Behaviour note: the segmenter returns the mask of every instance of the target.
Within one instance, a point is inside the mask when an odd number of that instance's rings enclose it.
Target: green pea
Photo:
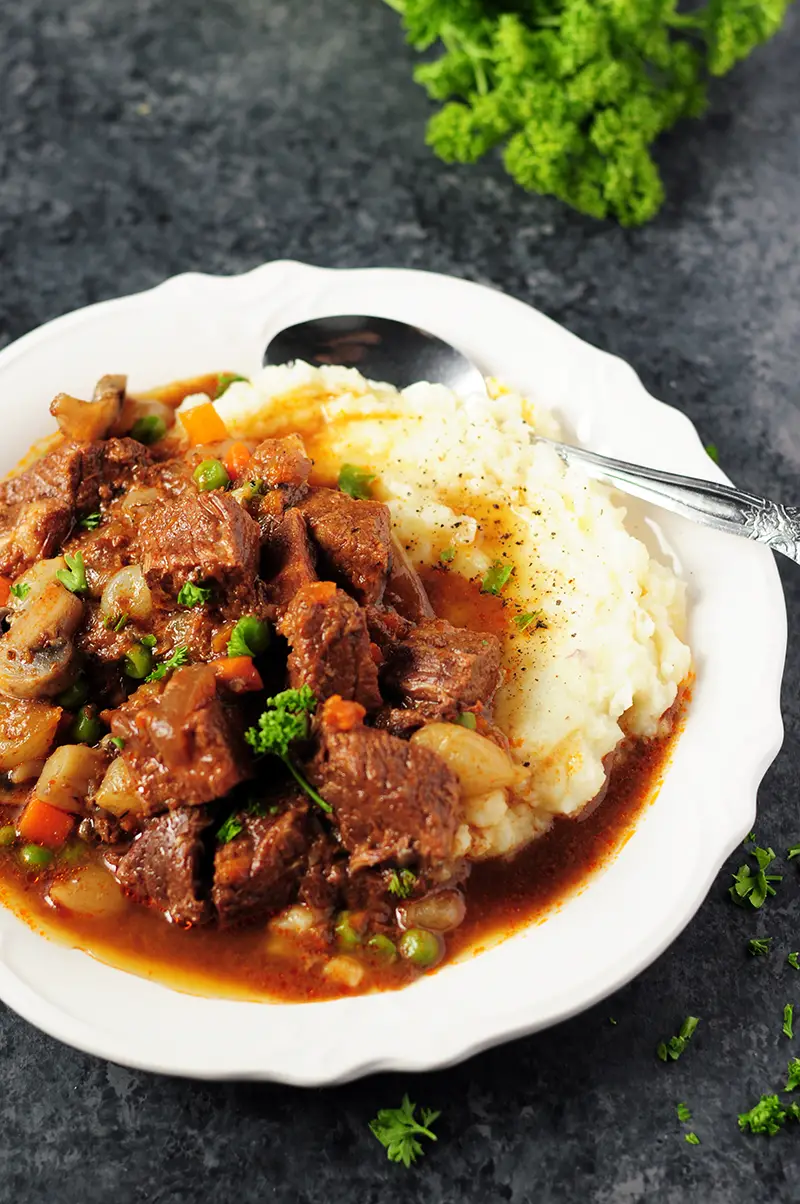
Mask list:
[[[421,968],[429,968],[437,964],[443,956],[444,948],[442,939],[436,934],[421,928],[412,928],[404,932],[399,942],[398,948],[400,956]]]
[[[349,911],[344,911],[340,913],[334,929],[336,935],[339,948],[346,950],[351,950],[361,945],[362,941],[361,936],[352,925]]]
[[[130,432],[131,437],[146,445],[150,445],[160,440],[165,435],[167,428],[164,419],[157,415],[147,415],[139,418],[135,421]]]
[[[68,687],[55,698],[56,704],[68,710],[76,710],[84,704],[88,698],[89,690],[88,684],[85,678],[79,676],[72,685]]]
[[[217,459],[211,458],[202,461],[194,471],[193,478],[201,492],[224,488],[230,482],[230,477],[223,463]]]
[[[142,680],[151,673],[153,665],[153,658],[151,650],[140,643],[136,643],[128,650],[123,659],[123,669],[126,675],[135,680]]]
[[[458,724],[470,730],[476,731],[477,727],[477,720],[475,714],[472,712],[463,712],[458,717],[456,721]]]
[[[103,733],[103,725],[97,717],[95,711],[95,707],[85,706],[78,711],[72,726],[71,733],[74,742],[92,745],[97,743]]]
[[[15,843],[17,836],[15,827],[12,825],[5,825],[0,828],[0,847],[9,847]]]
[[[51,850],[42,846],[34,844],[27,844],[20,850],[20,857],[22,861],[28,868],[35,869],[41,869],[48,865],[53,859],[54,854]]]
[[[392,964],[397,958],[397,949],[394,943],[386,936],[382,934],[376,934],[367,943],[367,949],[379,963],[386,965]]]

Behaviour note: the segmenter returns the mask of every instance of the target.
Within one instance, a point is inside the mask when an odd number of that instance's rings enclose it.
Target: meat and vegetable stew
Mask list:
[[[599,811],[565,837],[552,832],[508,868],[506,910],[497,884],[498,864],[470,873],[458,841],[465,797],[512,784],[519,771],[491,712],[502,674],[497,616],[482,630],[480,589],[461,579],[451,612],[443,584],[422,581],[394,536],[388,507],[370,497],[369,475],[345,464],[336,481],[317,481],[301,436],[233,441],[212,405],[174,411],[198,381],[133,399],[122,376],[100,380],[91,403],[60,394],[50,407],[62,432],[51,448],[0,487],[0,881],[36,915],[48,914],[92,947],[126,946],[135,960],[215,967],[220,981],[259,993],[307,999],[408,982],[503,919],[517,924],[577,879],[613,844],[656,778],[666,742],[643,744]],[[214,397],[227,382],[214,376],[200,385]]]

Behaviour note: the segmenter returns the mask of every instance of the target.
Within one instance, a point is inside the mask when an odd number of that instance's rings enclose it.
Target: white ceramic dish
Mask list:
[[[446,1065],[500,1041],[546,1027],[589,1006],[629,980],[660,954],[692,918],[723,861],[754,823],[756,790],[783,737],[778,697],[787,636],[783,595],[770,551],[632,504],[630,520],[675,559],[690,588],[691,628],[697,678],[689,716],[661,792],[614,863],[548,919],[476,958],[446,968],[403,991],[306,1005],[262,1004],[187,996],[100,963],[84,953],[47,940],[0,908],[0,997],[30,1022],[73,1046],[123,1064],[198,1078],[255,1078],[307,1085],[338,1082],[378,1070],[419,1070]],[[0,471],[8,470],[35,439],[53,429],[47,403],[58,390],[85,396],[102,372],[128,372],[132,390],[219,369],[254,372],[270,335],[286,324],[327,313],[363,312],[413,321],[463,348],[482,368],[555,408],[580,442],[622,458],[689,474],[725,479],[706,456],[694,428],[684,416],[650,397],[629,365],[583,342],[536,311],[488,288],[441,276],[402,270],[333,271],[276,261],[238,278],[181,275],[146,293],[95,305],[49,323],[0,352],[0,413],[3,435]]]

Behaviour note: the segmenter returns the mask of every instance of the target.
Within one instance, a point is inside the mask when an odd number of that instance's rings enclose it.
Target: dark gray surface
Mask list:
[[[739,484],[786,501],[798,501],[800,362],[800,73],[800,12],[794,11],[785,34],[715,88],[711,116],[666,138],[660,152],[671,199],[659,221],[639,233],[596,224],[517,190],[495,164],[454,170],[431,158],[422,143],[427,102],[410,80],[411,61],[392,13],[376,0],[136,0],[15,0],[0,9],[0,345],[69,308],[145,287],[187,268],[234,273],[280,255],[331,265],[418,265],[493,283],[538,306],[582,336],[629,359],[654,393],[688,412]],[[735,1114],[780,1083],[791,1044],[780,1034],[782,1004],[800,998],[800,976],[784,964],[785,950],[800,947],[798,870],[790,865],[782,892],[761,915],[737,912],[724,895],[733,858],[693,923],[664,957],[614,998],[556,1029],[434,1075],[383,1077],[322,1093],[237,1085],[197,1085],[125,1071],[65,1049],[4,1010],[0,1015],[0,1197],[3,1201],[298,1202],[588,1201],[605,1204],[653,1201],[722,1204],[800,1200],[797,1129],[770,1139],[739,1135]],[[759,795],[758,837],[780,850],[799,839],[800,731],[800,570],[783,563],[792,643],[784,692],[787,740]],[[365,1126],[378,1107],[398,1102],[403,1091],[442,1111],[440,1144],[412,1171],[389,1165]],[[690,1011],[704,1018],[691,1050],[670,1068],[654,1060],[653,1045]],[[702,1146],[686,1146],[673,1107],[681,1098],[691,1105]],[[771,959],[746,959],[744,941],[763,930],[777,938]],[[414,1032],[397,1031],[397,1046],[414,1045]]]

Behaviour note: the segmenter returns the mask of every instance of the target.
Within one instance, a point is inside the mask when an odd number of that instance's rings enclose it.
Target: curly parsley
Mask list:
[[[161,680],[169,673],[173,670],[186,664],[189,659],[189,652],[188,647],[184,645],[179,645],[170,656],[156,666],[150,674],[144,679],[148,682]],[[144,639],[140,642],[144,643]]]
[[[288,689],[267,700],[266,708],[259,718],[257,726],[249,728],[245,734],[245,739],[258,755],[275,755],[283,762],[298,784],[323,811],[331,814],[332,808],[318,793],[294,765],[290,753],[291,746],[297,741],[307,739],[310,730],[309,717],[316,710],[317,700],[312,690],[306,685],[298,689]]]
[[[422,1108],[419,1122],[415,1117],[416,1105],[410,1102],[408,1095],[404,1095],[400,1107],[396,1109],[383,1109],[379,1111],[376,1118],[369,1123],[370,1130],[377,1139],[386,1149],[389,1161],[401,1163],[408,1169],[424,1151],[418,1137],[424,1136],[433,1141],[438,1139],[430,1128],[442,1113]]]
[[[179,605],[187,608],[193,608],[204,604],[210,599],[212,592],[212,588],[197,585],[187,580],[181,588],[177,596],[177,601]]]

